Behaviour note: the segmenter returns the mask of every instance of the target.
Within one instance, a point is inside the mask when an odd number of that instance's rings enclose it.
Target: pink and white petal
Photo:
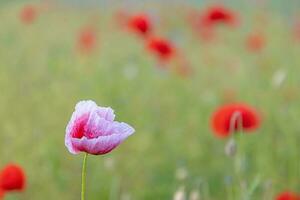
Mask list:
[[[84,100],[79,102],[78,102],[75,107],[75,111],[81,113],[79,112],[84,112],[93,110],[97,108],[98,107],[96,103],[94,101],[90,100]]]
[[[94,110],[98,109],[96,103],[90,100],[87,101],[81,101],[76,104],[75,109],[75,110],[72,115],[71,119],[68,124],[66,130],[66,132],[71,132],[72,128],[73,127],[76,120],[82,116],[88,114]]]
[[[135,129],[128,124],[123,122],[114,122],[113,125],[113,133],[116,134],[123,135],[127,135],[127,137],[134,133],[135,131]]]
[[[112,108],[108,107],[98,107],[97,112],[97,113],[100,117],[112,122],[113,120],[114,122],[115,117],[114,110]]]
[[[115,122],[113,121],[115,117],[114,112],[110,107],[98,107],[96,103],[92,101],[81,101],[76,105],[75,110],[72,115],[71,119],[67,126],[66,131],[65,140],[65,144],[69,151],[73,154],[77,154],[83,151],[92,154],[96,155],[108,153],[115,148],[121,143],[129,136],[134,133],[135,130],[129,125],[125,123],[121,122]],[[81,118],[86,119],[84,123],[84,130],[82,135],[81,133],[78,137],[73,137],[72,132],[74,130],[78,130],[76,128],[76,124],[82,121]]]
[[[97,109],[97,106],[95,102],[89,100],[87,101],[81,101],[76,104],[75,109],[68,124],[66,128],[65,143],[66,146],[71,153],[75,154],[80,153],[75,149],[74,149],[71,143],[72,133],[72,132],[76,126],[76,121],[85,115],[89,115],[90,112]]]
[[[106,135],[106,131],[112,122],[100,117],[96,112],[97,111],[93,111],[90,115],[88,122],[87,121],[85,132],[86,132],[86,136],[91,139],[91,138],[95,138],[97,137]]]
[[[72,142],[72,138],[67,136],[66,134],[65,139],[65,145],[69,151],[70,153],[75,154],[79,154],[80,152],[78,149],[73,146]]]
[[[129,136],[133,133],[127,132],[125,132],[121,134],[114,134],[106,136],[101,136],[97,138],[93,139],[89,139],[85,137],[81,138],[82,139],[72,138],[72,142],[73,148],[77,151],[82,151],[86,152],[90,154],[97,155],[105,154],[111,151],[115,148],[121,143]]]

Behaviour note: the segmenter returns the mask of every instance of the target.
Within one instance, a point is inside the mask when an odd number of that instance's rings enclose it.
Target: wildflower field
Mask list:
[[[228,1],[210,1],[197,3],[148,1],[143,3],[101,4],[96,6],[47,1],[0,1],[0,170],[12,163],[21,167],[25,174],[19,187],[1,188],[11,178],[0,178],[0,199],[11,200],[27,200],[50,199],[73,200],[80,199],[82,162],[85,152],[91,154],[87,157],[85,198],[89,200],[249,200],[300,200],[300,192],[300,4],[295,0],[285,4],[278,1],[257,1],[250,2]],[[77,103],[83,100],[92,100],[100,106],[113,108],[117,121],[126,122],[131,131],[118,142],[106,151],[91,151],[89,146],[68,146],[66,128]],[[70,133],[72,139],[96,139],[88,136],[85,127],[83,132]],[[105,119],[111,123],[107,109]],[[75,148],[77,155],[70,154]]]

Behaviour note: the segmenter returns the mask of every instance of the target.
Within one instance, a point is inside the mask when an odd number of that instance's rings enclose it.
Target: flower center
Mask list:
[[[72,132],[72,137],[80,139],[84,136],[85,128],[85,126],[88,120],[89,116],[88,114],[86,115],[84,115],[76,120],[75,123],[75,125]]]

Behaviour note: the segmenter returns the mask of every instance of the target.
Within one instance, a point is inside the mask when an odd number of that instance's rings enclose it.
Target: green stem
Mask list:
[[[81,200],[85,200],[85,196],[86,184],[86,166],[88,153],[85,153],[82,167],[82,181],[81,196]]]

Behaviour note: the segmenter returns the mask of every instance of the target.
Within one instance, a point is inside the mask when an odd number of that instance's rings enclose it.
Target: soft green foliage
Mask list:
[[[68,8],[60,8],[42,13],[34,24],[28,26],[19,22],[18,14],[22,5],[10,3],[0,8],[0,168],[9,162],[15,162],[24,166],[28,177],[28,184],[25,193],[9,195],[6,199],[79,199],[80,195],[81,170],[83,154],[75,156],[70,154],[64,146],[65,127],[73,111],[75,104],[80,100],[91,99],[103,106],[110,106],[115,109],[118,121],[126,121],[136,129],[136,133],[111,153],[104,156],[89,156],[87,170],[87,199],[103,199],[116,200],[128,195],[134,200],[170,199],[179,186],[184,185],[187,191],[199,189],[203,200],[237,200],[246,199],[269,200],[277,193],[284,189],[300,190],[300,122],[300,87],[299,69],[300,63],[300,43],[296,44],[292,37],[286,18],[275,13],[255,11],[248,11],[242,26],[234,30],[221,27],[218,41],[210,44],[203,43],[193,34],[184,19],[184,11],[162,12],[161,18],[168,21],[157,26],[158,32],[173,39],[186,55],[195,72],[190,78],[183,78],[173,73],[159,70],[155,61],[145,50],[141,40],[121,30],[113,24],[112,12],[102,10],[88,10],[80,11]],[[235,91],[235,100],[249,103],[261,111],[263,118],[262,126],[257,132],[247,135],[239,135],[237,139],[238,154],[235,160],[224,155],[225,140],[215,138],[210,129],[209,122],[210,115],[217,106],[225,102],[230,91]],[[99,50],[90,55],[82,55],[75,50],[76,38],[79,30],[91,17],[95,16],[97,29],[99,33]],[[250,53],[245,49],[245,35],[260,24],[253,15],[265,14],[268,20],[265,25],[260,25],[267,37],[267,47],[260,54]],[[286,73],[286,79],[278,86],[273,86],[274,73]],[[185,180],[177,180],[175,175],[178,168],[185,168],[189,174]]]

